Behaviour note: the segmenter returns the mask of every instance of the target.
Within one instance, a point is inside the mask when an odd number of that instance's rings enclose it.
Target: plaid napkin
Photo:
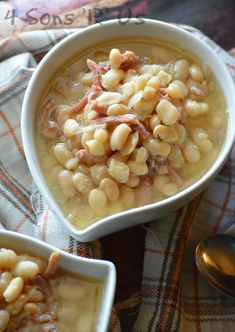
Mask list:
[[[235,186],[233,179],[235,168],[235,152],[233,151],[221,173],[206,191],[182,209],[157,220],[148,226],[145,248],[144,268],[142,286],[142,301],[138,317],[133,330],[137,332],[174,331],[221,331],[231,332],[235,331],[235,301],[222,295],[209,285],[201,276],[197,270],[194,260],[194,250],[199,240],[208,234],[216,232],[224,232],[233,224],[235,215]],[[22,102],[25,90],[34,68],[46,52],[56,43],[74,30],[48,30],[42,31],[25,32],[15,38],[10,38],[0,41],[0,164],[0,219],[5,228],[30,235],[47,242],[71,253],[89,257],[97,256],[96,244],[81,244],[65,233],[46,205],[40,193],[34,186],[26,163],[21,141],[20,130],[20,115]],[[181,26],[185,29],[196,35],[210,45],[227,65],[235,80],[235,60],[208,38],[199,31],[187,26]],[[109,331],[118,332],[120,328],[117,316],[114,314]]]

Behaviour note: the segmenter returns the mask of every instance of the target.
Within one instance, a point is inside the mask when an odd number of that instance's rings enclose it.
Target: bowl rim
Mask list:
[[[113,302],[115,293],[116,281],[116,269],[113,263],[107,260],[96,259],[92,258],[88,258],[66,252],[47,243],[38,239],[29,236],[24,234],[6,230],[0,229],[0,245],[1,243],[2,237],[9,238],[9,246],[6,247],[9,249],[17,247],[17,242],[22,240],[26,243],[36,246],[36,251],[38,251],[38,254],[32,254],[33,250],[29,247],[22,251],[45,259],[41,253],[40,255],[40,248],[44,248],[48,254],[48,259],[50,254],[51,253],[56,251],[66,260],[70,260],[76,263],[82,263],[90,267],[95,270],[98,267],[106,273],[103,278],[96,277],[102,281],[104,286],[102,295],[101,300],[100,307],[97,314],[97,332],[102,332],[107,330],[109,323],[112,310]],[[85,277],[90,275],[83,273],[79,271],[76,271],[78,274]],[[64,267],[62,263],[62,267],[65,271],[69,271],[69,269]],[[11,240],[13,239],[15,240],[14,244]],[[102,331],[99,326],[101,323]],[[95,277],[89,277],[95,280]]]
[[[43,67],[47,65],[48,60],[63,47],[67,44],[77,40],[81,34],[89,34],[95,31],[114,26],[118,24],[118,19],[114,19],[89,26],[74,33],[66,37],[57,44],[48,52],[37,66],[29,82],[25,95],[22,108],[21,124],[23,145],[28,165],[34,180],[39,189],[53,213],[62,223],[67,230],[77,239],[81,241],[90,241],[89,238],[94,239],[97,230],[114,219],[123,217],[127,218],[131,215],[141,211],[145,212],[175,203],[180,199],[183,199],[188,196],[190,192],[195,192],[221,169],[225,162],[232,148],[235,138],[235,130],[231,131],[228,137],[228,127],[233,124],[228,115],[226,134],[218,155],[215,161],[205,174],[194,183],[188,187],[174,195],[157,202],[147,205],[130,209],[101,219],[81,230],[76,229],[63,214],[50,192],[44,185],[36,175],[37,169],[33,161],[31,154],[31,147],[28,139],[27,122],[27,114],[29,111],[28,100],[33,90],[34,83],[37,79],[37,77]],[[234,90],[234,84],[231,75],[223,62],[210,46],[191,33],[179,27],[172,24],[156,20],[149,19],[145,19],[145,24],[154,25],[156,28],[160,26],[169,31],[170,30],[182,36],[182,38],[186,37],[190,38],[196,43],[201,45],[215,60],[223,71],[224,78],[229,86]],[[235,92],[231,97],[230,104],[227,105],[227,113],[230,114],[231,110],[235,108]],[[132,17],[127,24],[135,24],[138,19]],[[222,84],[220,85],[224,95],[224,90]],[[235,123],[232,127],[235,129]],[[185,49],[188,49],[186,45]]]

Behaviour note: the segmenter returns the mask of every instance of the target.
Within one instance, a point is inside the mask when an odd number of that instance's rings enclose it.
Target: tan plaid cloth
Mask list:
[[[154,222],[148,227],[145,248],[144,268],[142,286],[142,301],[138,317],[133,329],[136,332],[166,332],[170,331],[199,332],[203,331],[224,332],[235,332],[235,301],[219,293],[202,278],[195,265],[194,256],[195,247],[199,240],[208,234],[216,232],[224,232],[234,223],[235,213],[235,185],[234,181],[235,163],[235,152],[233,151],[221,173],[206,191],[185,207]],[[0,194],[0,220],[6,229],[24,233],[40,239],[71,253],[89,257],[94,257],[94,244],[81,244],[68,235],[64,231],[48,209],[41,195],[34,186],[26,162],[22,146],[20,128],[21,105],[26,87],[36,65],[49,49],[59,41],[74,30],[41,31],[25,32],[15,38],[6,38],[0,42]],[[181,26],[209,44],[227,65],[235,80],[235,60],[208,38],[199,31],[187,26]],[[119,332],[120,328],[117,316],[113,315],[110,331]]]

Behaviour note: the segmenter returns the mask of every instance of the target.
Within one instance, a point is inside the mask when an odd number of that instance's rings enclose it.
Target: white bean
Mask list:
[[[94,188],[94,185],[91,179],[88,175],[78,172],[74,174],[73,178],[73,182],[77,190],[83,194],[86,195]]]
[[[0,281],[0,298],[4,297],[3,296],[3,293],[13,278],[13,275],[9,272],[4,272],[1,274]]]
[[[141,100],[143,96],[143,91],[141,90],[132,95],[128,102],[128,108],[131,109],[132,107],[136,108],[136,107]]]
[[[172,143],[176,141],[178,137],[178,135],[176,129],[173,127],[171,127],[163,125],[160,125],[156,126],[153,132],[153,135],[157,138],[159,137],[164,141],[168,143]]]
[[[203,102],[199,102],[194,100],[188,99],[187,99],[184,106],[185,109],[187,114],[192,117],[196,117],[202,115],[207,114],[209,110],[209,106],[207,103]]]
[[[187,79],[189,75],[189,63],[188,61],[184,59],[179,59],[181,60],[177,60],[174,64],[174,78],[175,80],[179,80],[185,82]]]
[[[160,88],[160,78],[157,76],[153,76],[148,80],[147,85],[149,87],[151,87],[157,90]]]
[[[133,152],[137,145],[139,139],[139,135],[138,132],[134,132],[136,133],[130,134],[125,143],[121,149],[120,152],[122,156],[127,156],[131,154]]]
[[[79,164],[78,169],[77,167],[77,171],[85,174],[89,174],[91,169],[90,167],[84,164]]]
[[[201,155],[197,147],[193,142],[189,141],[187,141],[184,146],[183,148],[183,152],[184,156],[188,162],[193,163],[195,163],[199,161],[201,157]]]
[[[179,117],[179,113],[175,105],[174,105],[169,101],[165,99],[163,99],[157,104],[156,108],[157,114],[158,112],[159,117],[165,125],[171,125],[175,124]]]
[[[102,82],[101,82],[103,87],[108,90],[111,91],[115,90],[120,82],[124,77],[124,71],[120,69],[112,69],[108,71],[103,75],[102,76]]]
[[[167,86],[167,91],[168,95],[174,99],[183,99],[187,96],[188,92],[188,88],[186,86],[183,82],[179,80],[176,80],[169,84],[168,88]]]
[[[128,181],[129,177],[129,167],[123,162],[118,161],[114,159],[112,159],[109,166],[108,171],[110,175],[120,183],[125,183]]]
[[[208,139],[205,139],[199,146],[199,150],[203,153],[208,153],[212,150],[213,146],[212,142]]]
[[[78,166],[78,160],[76,158],[73,158],[69,159],[66,163],[66,165],[65,165],[68,170],[75,170]]]
[[[13,268],[16,264],[18,260],[18,256],[17,255],[14,251],[9,249],[1,248],[0,251],[0,268],[5,269],[9,269]]]
[[[24,282],[23,278],[19,277],[16,277],[12,279],[10,283],[5,290],[3,294],[4,299],[5,297],[6,302],[12,302],[16,300],[20,295],[22,291],[24,286]]]
[[[91,177],[95,184],[98,185],[99,185],[102,179],[109,177],[109,175],[108,170],[106,165],[102,165],[96,164],[98,165],[92,165],[94,166],[90,167],[90,171]]]
[[[134,188],[138,186],[139,182],[139,177],[137,176],[132,175],[128,178],[130,179],[126,182],[126,185],[132,188]]]
[[[200,127],[196,127],[191,130],[192,136],[193,139],[196,144],[200,144],[201,141],[207,138],[208,138],[208,134],[201,128]]]
[[[119,189],[117,185],[114,181],[109,178],[105,178],[101,180],[100,184],[100,188],[105,194],[109,201],[112,202],[116,201],[119,197]]]
[[[161,154],[164,148],[165,152],[164,155],[166,155],[170,152],[170,148],[166,144],[162,145],[161,143],[160,145],[158,144],[163,142],[160,142],[156,139],[151,137],[149,138],[143,142],[143,146],[150,152],[150,154],[154,155],[158,155],[161,150]]]
[[[107,160],[106,164],[109,166],[110,166],[111,161],[114,160],[122,162],[126,163],[125,162],[127,161],[128,157],[129,156],[123,156],[120,151],[116,151],[118,152],[113,153]]]
[[[148,86],[147,85],[144,89],[143,95],[143,99],[146,101],[148,101],[152,99],[156,94],[157,90],[155,88]]]
[[[151,116],[149,123],[151,130],[153,131],[155,127],[159,124],[160,124],[160,120],[158,115],[156,114],[155,114]]]
[[[140,147],[137,151],[136,149],[136,154],[135,159],[136,163],[137,163],[141,164],[146,163],[146,162],[148,158],[149,154],[146,148],[142,146],[143,147]]]
[[[99,141],[95,139],[94,140],[90,140],[86,141],[86,144],[91,154],[93,154],[95,156],[104,156],[105,154],[105,149],[103,144]]]
[[[110,144],[111,150],[115,151],[116,150],[120,150],[123,146],[127,139],[129,134],[131,131],[130,127],[126,124],[124,123],[117,126],[112,133],[110,139]]]
[[[27,279],[32,279],[39,273],[39,269],[38,265],[34,262],[30,261],[20,261],[22,262],[18,262],[13,271],[14,276],[18,277],[22,277],[24,280]]]
[[[159,77],[160,82],[160,86],[162,87],[166,87],[170,82],[172,78],[172,76],[166,72],[162,70],[157,74],[158,79]]]
[[[109,105],[107,112],[107,116],[116,116],[125,114],[129,113],[129,110],[127,106],[123,104],[114,104],[110,106]]]
[[[86,148],[86,142],[93,139],[94,137],[94,132],[92,131],[87,131],[89,132],[84,132],[82,135],[81,139],[81,143],[84,148]]]
[[[195,64],[194,64],[190,66],[189,70],[190,76],[191,76],[193,80],[201,82],[204,78],[204,74],[202,69],[199,65]]]
[[[67,138],[71,138],[75,136],[78,132],[79,128],[79,126],[76,120],[72,119],[67,119],[64,124],[63,133]]]
[[[90,109],[87,115],[87,119],[90,121],[95,119],[99,117],[99,113],[91,109],[91,111]]]
[[[144,175],[148,173],[148,167],[146,163],[138,163],[134,161],[131,160],[127,162],[128,168],[129,166],[130,171],[132,174],[140,176],[140,175]]]
[[[115,48],[111,50],[109,56],[109,60],[112,68],[119,68],[121,64],[122,60],[120,51],[118,51],[120,50],[119,49],[115,49]]]
[[[177,169],[183,166],[183,165],[185,161],[183,156],[181,150],[177,147],[172,146],[171,149],[170,154],[168,156],[168,160],[172,162],[171,163],[172,167],[173,167]]]
[[[107,141],[108,137],[108,132],[106,128],[97,128],[94,133],[94,139],[100,142],[101,143],[105,143]]]
[[[162,65],[154,64],[148,64],[141,66],[141,68],[139,70],[140,73],[143,74],[153,76],[157,75],[163,68],[163,66]]]
[[[135,81],[135,92],[138,92],[144,90],[145,87],[147,82],[147,78],[143,75],[141,75],[137,77]]]
[[[123,97],[120,93],[116,92],[103,92],[98,96],[96,100],[103,105],[108,106],[115,104],[117,104],[121,102]]]
[[[56,158],[58,162],[64,166],[65,166],[69,159],[71,159],[73,156],[72,152],[68,150],[67,146],[66,145],[62,143],[59,143],[55,145],[53,150]]]
[[[208,135],[202,128],[193,128],[191,132],[192,132],[192,136],[193,140],[197,145],[198,146],[200,151],[204,153],[207,153],[211,151],[213,147],[212,142],[209,140]]]
[[[184,143],[187,137],[187,133],[185,128],[182,124],[178,123],[176,123],[175,126],[174,126],[177,132],[178,136],[177,142],[181,145]]]
[[[98,189],[92,189],[90,193],[88,198],[89,206],[92,208],[90,209],[99,210],[105,207],[107,203],[107,199],[105,194],[102,190]]]
[[[169,155],[171,148],[169,143],[165,142],[158,142],[156,147],[156,151],[157,155],[161,156],[166,157]]]

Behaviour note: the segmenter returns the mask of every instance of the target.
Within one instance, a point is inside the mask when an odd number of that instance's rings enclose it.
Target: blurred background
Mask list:
[[[201,30],[221,46],[227,50],[235,46],[235,0],[229,0],[151,0],[92,0],[52,0],[48,1],[42,0],[16,0],[0,1],[0,35],[6,36],[21,29],[24,30],[56,28],[66,27],[73,28],[90,24],[113,18],[137,17],[147,17],[162,20],[164,21],[191,25]],[[122,20],[124,25],[126,20]]]

